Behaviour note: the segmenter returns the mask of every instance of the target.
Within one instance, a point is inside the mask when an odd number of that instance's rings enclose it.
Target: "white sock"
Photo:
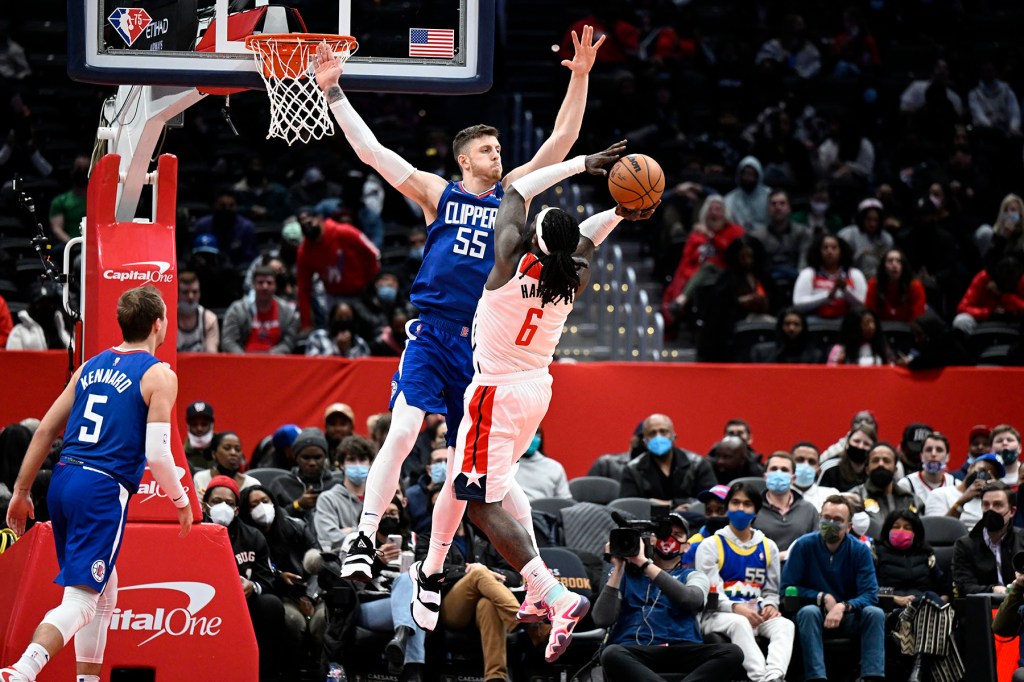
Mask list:
[[[78,675],[76,682],[100,682],[100,677],[97,675]]]
[[[380,519],[395,496],[399,483],[402,465],[414,447],[425,415],[423,410],[408,405],[403,394],[399,394],[392,412],[392,419],[387,436],[372,464],[365,486],[363,511],[357,528],[374,543]]]
[[[537,556],[525,565],[520,572],[530,591],[541,598],[545,603],[550,604],[565,592],[564,588],[545,565],[541,557]]]
[[[433,575],[442,571],[447,553],[465,513],[467,502],[455,498],[450,478],[447,478],[439,494],[433,510],[429,551],[422,565],[422,571],[425,576]]]
[[[12,666],[16,670],[34,680],[49,660],[49,655],[46,649],[42,645],[35,643],[29,644],[19,661]]]

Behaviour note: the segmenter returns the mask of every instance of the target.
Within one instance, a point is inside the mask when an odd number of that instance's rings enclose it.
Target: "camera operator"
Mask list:
[[[1007,597],[1001,602],[992,623],[992,631],[997,636],[1009,638],[1019,637],[1022,633],[1022,617],[1021,608],[1024,601],[1024,551],[1013,555],[1012,562],[1015,573],[1015,579],[1008,587]],[[1024,667],[1020,667],[1014,672],[1011,682],[1024,682]],[[1020,637],[1020,649],[1018,665],[1024,660],[1024,637]]]
[[[608,645],[600,656],[606,679],[636,682],[662,682],[662,672],[687,672],[684,682],[713,681],[736,679],[742,675],[743,652],[734,644],[703,644],[698,616],[707,598],[710,583],[704,574],[681,566],[680,559],[686,544],[688,525],[680,514],[670,514],[670,532],[660,529],[657,535],[648,536],[654,547],[653,559],[648,559],[643,549],[647,543],[638,541],[628,548],[619,547],[617,542],[610,542],[612,572],[591,613],[598,627],[613,626]]]

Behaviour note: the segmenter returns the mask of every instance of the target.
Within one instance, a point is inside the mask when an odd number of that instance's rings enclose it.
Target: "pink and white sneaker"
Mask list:
[[[519,623],[538,623],[547,621],[549,618],[549,611],[547,605],[532,590],[528,589],[527,590],[524,600],[519,609],[516,616]]]
[[[0,671],[0,682],[33,682],[35,681],[19,671],[12,668],[5,668]]]
[[[574,629],[580,620],[585,617],[591,607],[589,601],[581,595],[566,591],[550,605],[548,612],[551,623],[551,629],[545,653],[545,659],[548,663],[552,663],[560,657],[568,647],[572,639]]]

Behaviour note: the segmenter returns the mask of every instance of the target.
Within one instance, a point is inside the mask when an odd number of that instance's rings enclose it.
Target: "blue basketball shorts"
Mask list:
[[[130,494],[126,488],[108,474],[87,466],[77,466],[61,462],[55,467],[48,493],[48,503],[60,571],[54,582],[64,586],[84,586],[102,592],[117,560],[123,538]]]
[[[468,327],[461,328],[419,319],[411,321],[407,327],[408,338],[398,369],[393,378],[389,406],[392,410],[399,394],[403,394],[408,404],[430,413],[446,414],[448,445],[454,447],[464,410],[464,393],[473,376],[472,351]]]

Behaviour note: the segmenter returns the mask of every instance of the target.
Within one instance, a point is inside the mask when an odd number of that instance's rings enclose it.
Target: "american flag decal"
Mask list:
[[[409,57],[425,57],[451,59],[454,57],[454,30],[445,29],[411,28],[409,32]]]

